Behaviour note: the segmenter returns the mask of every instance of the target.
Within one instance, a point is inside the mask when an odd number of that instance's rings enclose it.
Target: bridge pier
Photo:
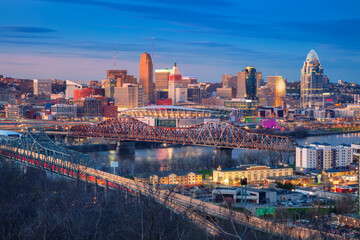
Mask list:
[[[87,178],[88,177],[86,173],[85,175],[85,179],[84,186],[85,193],[87,191],[87,187],[88,183]]]
[[[108,182],[106,179],[106,184],[104,190],[105,197],[105,201],[109,200],[108,199]]]
[[[135,142],[133,141],[118,141],[117,143],[116,152],[119,154],[135,154]]]
[[[216,166],[224,164],[226,161],[231,159],[232,157],[232,148],[214,148],[213,153],[213,165]]]
[[[97,178],[95,177],[94,191],[94,199],[97,199]]]
[[[125,199],[126,205],[127,205],[129,201],[128,197],[129,199],[128,189],[126,189],[125,192]]]

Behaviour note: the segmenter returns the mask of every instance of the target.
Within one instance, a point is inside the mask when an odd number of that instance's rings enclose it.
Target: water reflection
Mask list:
[[[215,168],[217,163],[213,161],[213,147],[189,146],[184,146],[180,147],[158,148],[136,149],[135,154],[129,155],[124,154],[118,155],[116,151],[94,152],[90,153],[95,168],[111,172],[114,170],[110,167],[112,161],[117,161],[119,166],[116,171],[120,175],[132,175],[135,173],[140,173],[152,171],[167,170],[183,170],[190,169],[194,170],[209,169]],[[355,134],[345,134],[309,137],[302,139],[297,139],[298,144],[305,145],[315,142],[323,143],[324,142],[332,145],[349,144],[359,141],[359,133]],[[245,154],[255,151],[250,150],[234,149],[232,153],[232,158],[236,160]]]

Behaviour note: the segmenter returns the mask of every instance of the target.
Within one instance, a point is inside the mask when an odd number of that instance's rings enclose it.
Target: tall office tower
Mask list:
[[[274,93],[272,89],[267,87],[268,86],[261,86],[258,90],[259,105],[262,106],[274,106]]]
[[[108,97],[114,97],[114,89],[117,85],[117,80],[111,78],[104,80],[105,96]]]
[[[34,95],[51,95],[52,91],[51,80],[47,79],[34,79],[33,82],[33,91]]]
[[[174,106],[176,102],[176,88],[180,88],[183,87],[182,78],[182,76],[175,62],[174,65],[169,75],[169,98],[172,99]]]
[[[257,82],[257,89],[258,89],[262,86],[264,86],[265,82],[264,84],[264,79],[262,77],[262,73],[260,72],[256,72],[255,74]]]
[[[302,108],[308,108],[323,109],[323,83],[324,85],[323,76],[323,70],[317,54],[314,50],[311,50],[307,56],[306,60],[303,67],[301,71],[301,83],[300,106]]]
[[[155,88],[156,92],[158,90],[168,89],[169,73],[170,75],[171,69],[166,68],[164,69],[156,69],[155,72]]]
[[[222,88],[235,88],[236,90],[237,84],[237,75],[231,75],[226,74],[222,75]]]
[[[141,56],[139,67],[139,84],[143,86],[145,99],[147,99],[146,104],[146,105],[154,103],[154,93],[153,72],[153,66],[150,54],[146,53],[142,53]]]
[[[143,89],[143,87],[136,84],[132,84],[128,83],[127,84],[123,84],[123,87],[115,87],[114,92],[114,97],[115,105],[119,108],[125,109],[136,108],[145,106],[145,102],[143,102],[148,100],[144,98]]]
[[[201,83],[197,83],[199,84],[188,84],[187,91],[187,100],[190,102],[197,103],[201,103],[202,99],[205,98],[206,98],[207,93],[206,89],[206,85]]]
[[[249,66],[241,72],[238,72],[237,91],[237,98],[247,99],[252,100],[257,100],[257,84],[256,71],[255,67],[249,67]]]
[[[286,86],[285,82],[282,77],[283,76],[268,76],[267,79],[267,88],[271,89],[272,97],[270,98],[274,100],[273,101],[271,105],[269,104],[270,106],[274,106],[278,107],[279,106],[283,106],[283,102],[282,98],[285,97],[286,93]]]

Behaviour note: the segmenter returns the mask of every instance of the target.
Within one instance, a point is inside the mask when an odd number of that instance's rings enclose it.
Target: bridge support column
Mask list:
[[[104,190],[105,197],[105,201],[109,200],[108,199],[108,182],[106,179],[106,184]]]
[[[133,141],[120,141],[118,142],[117,143],[116,152],[119,154],[135,154],[135,142]]]
[[[87,178],[88,177],[86,173],[85,175],[85,179],[84,186],[85,193],[87,191],[87,187],[88,183]]]
[[[76,188],[77,190],[79,186],[80,174],[78,170],[75,171],[76,177]]]
[[[125,192],[125,198],[126,206],[128,203],[128,197],[129,197],[128,193],[128,189],[126,189]]]
[[[94,191],[94,199],[97,199],[97,178],[95,177]]]
[[[219,166],[217,165],[222,165],[227,162],[225,161],[231,160],[232,156],[232,148],[215,148],[213,152],[214,153],[213,158],[213,163],[214,167]]]

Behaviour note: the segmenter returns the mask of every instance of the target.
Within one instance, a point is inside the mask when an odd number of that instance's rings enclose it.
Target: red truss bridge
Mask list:
[[[158,127],[150,126],[136,119],[124,117],[120,117],[107,120],[98,124],[92,125],[76,125],[71,127],[70,132],[68,136],[76,138],[87,137],[113,139],[120,141],[138,141],[159,142],[175,144],[210,146],[220,148],[231,148],[262,150],[286,152],[295,152],[295,148],[298,144],[294,139],[289,137],[254,133],[249,132],[235,125],[223,122],[216,122],[204,123],[186,128],[180,128]]]

